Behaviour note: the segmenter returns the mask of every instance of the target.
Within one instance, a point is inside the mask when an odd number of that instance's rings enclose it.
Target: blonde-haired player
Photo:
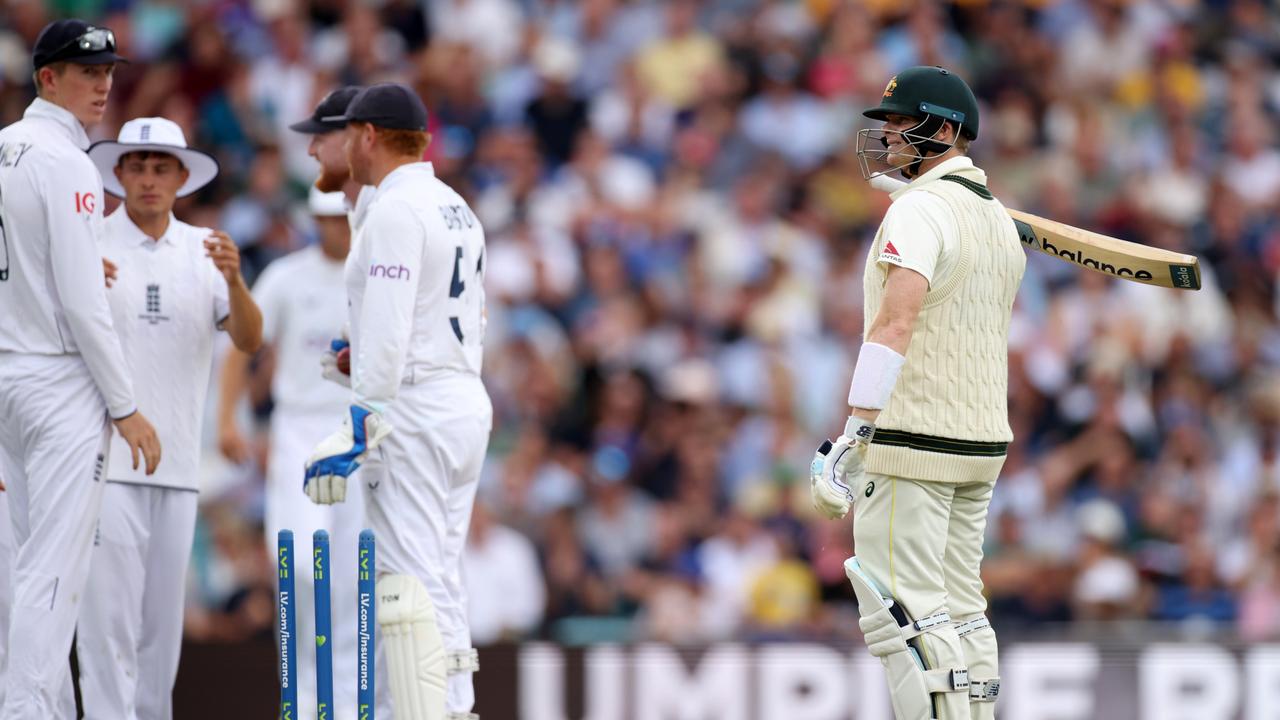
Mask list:
[[[879,106],[863,113],[885,123],[882,129],[860,131],[858,150],[866,177],[897,170],[912,181],[897,192],[871,247],[864,276],[866,327],[848,398],[851,414],[840,438],[824,443],[813,460],[811,482],[815,505],[831,518],[841,518],[855,505],[855,556],[844,565],[859,602],[861,628],[869,650],[885,664],[896,720],[992,719],[999,688],[996,637],[986,618],[980,571],[987,508],[1012,435],[1007,416],[1007,341],[1012,307],[1026,261],[1011,217],[986,188],[986,176],[964,153],[978,131],[978,104],[964,80],[940,67],[915,67],[890,80]],[[884,162],[888,167],[873,173],[872,162]]]

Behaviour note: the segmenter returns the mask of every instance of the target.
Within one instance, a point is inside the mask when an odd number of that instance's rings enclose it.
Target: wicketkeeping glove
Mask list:
[[[352,405],[342,427],[319,444],[307,462],[304,480],[304,490],[310,499],[317,504],[330,504],[344,501],[348,476],[364,462],[370,452],[393,431],[390,425],[379,413],[361,405]]]
[[[875,424],[850,415],[845,426],[844,433],[833,442],[829,440],[825,441],[815,454],[810,470],[811,493],[815,508],[830,519],[839,519],[846,516],[854,500],[852,488],[859,486],[863,472],[866,449],[875,433]]]

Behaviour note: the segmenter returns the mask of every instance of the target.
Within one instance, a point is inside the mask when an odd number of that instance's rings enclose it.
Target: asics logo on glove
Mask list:
[[[874,436],[875,427],[873,423],[851,416],[847,422],[843,434],[833,442],[825,440],[815,454],[810,466],[811,493],[815,508],[829,519],[839,519],[846,516],[855,498],[850,488],[861,486],[866,448]]]

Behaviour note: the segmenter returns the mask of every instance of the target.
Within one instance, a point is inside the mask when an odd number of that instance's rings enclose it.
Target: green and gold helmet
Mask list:
[[[864,116],[883,122],[895,115],[912,119],[916,124],[908,129],[865,128],[858,131],[857,152],[864,177],[868,179],[893,172],[900,172],[909,179],[919,175],[923,164],[929,157],[944,154],[951,150],[959,137],[971,142],[978,136],[979,112],[977,100],[969,87],[959,76],[941,67],[917,66],[903,71],[889,81],[878,106],[864,111]],[[956,127],[950,141],[937,140],[937,135],[948,122]]]
[[[979,110],[976,98],[966,82],[954,73],[944,68],[932,66],[916,66],[903,71],[891,79],[886,87],[879,105],[863,112],[864,116],[884,122],[890,113],[923,119],[934,117],[957,124],[960,134],[972,140],[977,139],[979,126]]]

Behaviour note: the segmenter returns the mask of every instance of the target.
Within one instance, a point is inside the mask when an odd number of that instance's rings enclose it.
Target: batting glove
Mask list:
[[[376,448],[392,431],[390,424],[379,413],[361,405],[352,405],[342,427],[319,444],[307,462],[304,480],[304,490],[309,498],[317,504],[332,504],[344,501],[348,477],[364,462],[370,452]]]
[[[347,388],[351,388],[351,379],[349,374],[341,371],[338,367],[338,354],[344,350],[349,350],[349,341],[344,338],[331,340],[330,348],[321,358],[322,378],[341,385]]]
[[[854,500],[852,488],[859,485],[863,473],[866,449],[875,433],[875,424],[850,415],[845,426],[844,433],[834,441],[826,440],[815,454],[810,470],[811,494],[815,508],[830,519],[841,519],[847,515]]]

